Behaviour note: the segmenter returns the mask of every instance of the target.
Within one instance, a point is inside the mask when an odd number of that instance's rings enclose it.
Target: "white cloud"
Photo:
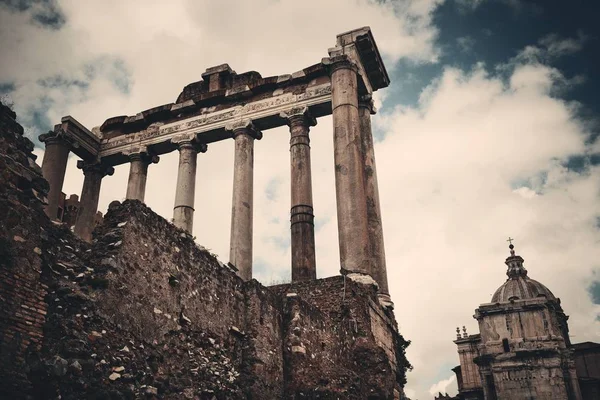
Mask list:
[[[524,257],[531,276],[547,285],[562,301],[576,342],[597,337],[600,323],[593,321],[600,308],[592,304],[585,290],[600,257],[596,219],[600,212],[600,170],[596,167],[579,174],[560,166],[571,155],[593,151],[585,146],[586,125],[575,118],[573,106],[552,96],[563,79],[559,71],[543,64],[546,59],[522,58],[502,67],[506,80],[488,74],[480,64],[468,72],[449,67],[424,91],[416,107],[382,108],[373,121],[386,134],[376,149],[390,287],[401,332],[412,342],[407,354],[415,369],[408,377],[407,392],[414,398],[430,398],[429,391],[438,380],[438,366],[459,364],[453,337],[457,324],[476,332],[473,310],[488,299],[505,278],[506,236],[516,237],[516,251]],[[71,0],[60,2],[67,21],[62,30],[42,30],[28,25],[28,15],[10,15],[0,8],[0,35],[4,49],[15,56],[0,59],[0,82],[16,82],[15,107],[23,119],[32,108],[44,109],[40,99],[46,97],[51,104],[48,114],[52,123],[69,113],[89,127],[100,124],[110,116],[135,113],[174,100],[185,84],[198,80],[205,68],[225,62],[240,73],[254,68],[265,76],[289,73],[319,61],[335,42],[335,33],[370,24],[389,69],[401,56],[420,63],[436,59],[435,27],[430,26],[434,0],[388,2],[354,1],[301,2],[261,0],[257,2],[129,1],[86,2]],[[265,132],[263,140],[255,142],[255,263],[265,264],[259,276],[263,283],[289,276],[289,249],[280,243],[289,236],[289,134],[284,127]],[[224,259],[228,259],[233,155],[232,140],[211,144],[207,153],[199,155],[194,230],[198,241]],[[339,272],[331,126],[329,116],[311,130],[318,275],[322,277]],[[168,219],[172,216],[178,156],[172,152],[150,167],[146,203]],[[104,211],[110,201],[125,197],[128,166],[119,166],[113,176],[104,179],[99,208]],[[64,187],[66,193],[80,193],[83,177],[71,158]],[[72,85],[56,89],[39,87],[38,79],[57,75],[73,81],[86,81],[87,87]],[[115,77],[129,79],[129,90],[115,84]]]
[[[554,76],[541,64],[517,65],[506,82],[488,74],[478,65],[471,72],[449,68],[423,92],[418,107],[402,107],[375,118],[376,124],[387,132],[385,140],[376,147],[391,295],[397,305],[396,314],[402,333],[414,342],[406,352],[415,369],[408,377],[408,386],[423,398],[438,370],[431,367],[459,362],[453,341],[453,327],[465,325],[474,333],[478,328],[472,314],[478,304],[486,302],[505,279],[504,257],[508,256],[505,240],[509,235],[516,238],[516,249],[525,259],[531,276],[545,284],[561,299],[570,319],[571,331],[580,341],[597,337],[600,323],[593,322],[600,308],[592,304],[585,290],[598,263],[600,234],[595,224],[599,213],[600,169],[595,167],[580,175],[560,165],[571,155],[586,152],[584,126],[576,120],[569,104],[550,96]],[[514,188],[514,182],[530,181],[532,187]]]
[[[438,54],[432,43],[437,32],[431,25],[430,13],[440,0],[406,0],[380,3],[372,0],[344,1],[282,1],[262,0],[250,2],[228,0],[219,2],[183,0],[169,2],[139,0],[126,2],[111,0],[100,2],[73,0],[64,0],[57,3],[67,19],[61,30],[51,30],[29,23],[34,10],[18,14],[0,6],[0,34],[4,52],[12,56],[0,59],[0,81],[17,82],[17,91],[13,95],[19,115],[24,115],[33,108],[39,109],[38,99],[46,97],[51,106],[49,116],[54,120],[70,112],[88,126],[100,125],[109,116],[135,113],[154,106],[174,101],[184,85],[199,80],[204,68],[227,62],[239,73],[255,69],[265,76],[290,73],[320,61],[334,44],[336,34],[365,25],[371,26],[383,55],[391,64],[403,56],[418,62],[434,60]],[[90,86],[83,90],[61,86],[62,94],[39,86],[38,79],[55,76],[85,82]],[[130,93],[122,93],[115,83],[115,65],[117,61],[130,80]],[[96,70],[93,78],[88,75],[92,66]]]
[[[459,47],[462,52],[467,53],[472,49],[475,44],[475,40],[470,36],[463,36],[456,39],[457,43]]]
[[[442,380],[432,385],[429,389],[429,393],[432,397],[438,395],[438,393],[454,395],[456,393],[456,389],[454,388],[449,389],[450,385],[454,384],[456,380],[456,376],[452,375],[447,379]]]
[[[577,37],[571,38],[564,38],[557,34],[550,34],[545,36],[538,41],[537,45],[528,45],[515,57],[515,61],[528,62],[545,62],[552,61],[558,58],[570,55],[578,52],[582,50],[584,45],[588,38],[581,32],[579,32]]]

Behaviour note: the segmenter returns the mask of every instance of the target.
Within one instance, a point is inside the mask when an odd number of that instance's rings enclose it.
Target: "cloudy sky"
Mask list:
[[[13,105],[30,138],[35,141],[64,115],[72,115],[90,129],[113,116],[129,114],[174,101],[184,85],[199,80],[205,68],[226,62],[239,73],[254,69],[264,76],[288,74],[320,61],[335,43],[335,34],[367,25],[371,27],[392,79],[391,87],[377,92],[378,113],[373,119],[390,289],[401,333],[412,342],[407,354],[415,369],[408,376],[407,394],[414,399],[431,399],[436,391],[457,392],[451,368],[459,363],[453,339],[455,327],[465,325],[471,334],[478,329],[472,313],[505,281],[506,237],[514,237],[517,252],[524,257],[530,276],[546,284],[563,302],[574,342],[600,339],[600,142],[598,138],[600,110],[599,33],[590,2],[525,0],[404,0],[392,1],[344,0],[202,0],[87,0],[0,0],[0,94]],[[286,127],[267,131],[255,148],[254,276],[266,285],[290,279],[289,206],[289,134]],[[194,230],[198,242],[226,261],[228,257],[233,156],[233,140],[211,144],[207,153],[199,155]],[[335,204],[331,118],[322,118],[312,132],[312,147],[318,276],[337,275],[339,264]],[[178,156],[172,152],[150,167],[146,198],[149,206],[166,218],[172,217]],[[125,197],[128,168],[125,164],[103,182],[99,210],[105,211],[110,201]],[[83,177],[71,158],[64,187],[65,193],[80,193]]]

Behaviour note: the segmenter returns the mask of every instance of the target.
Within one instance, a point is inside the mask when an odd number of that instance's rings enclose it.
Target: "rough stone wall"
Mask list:
[[[41,269],[42,237],[45,233],[48,223],[43,210],[43,202],[48,189],[47,182],[41,177],[41,169],[35,163],[35,156],[31,154],[33,143],[23,136],[23,128],[15,121],[16,115],[7,107],[0,103],[0,398],[10,398],[12,392],[26,390],[30,387],[26,374],[29,356],[40,349],[47,306],[44,300],[47,288],[40,281]]]
[[[375,285],[356,282],[349,278],[340,276],[313,281],[307,281],[273,287],[284,299],[284,371],[286,386],[286,398],[294,399],[301,398],[388,399],[400,397],[404,370],[397,367],[397,360],[404,357],[401,344],[403,340],[396,330],[395,321],[384,314],[383,309],[375,303],[377,294]]]
[[[468,390],[482,387],[480,375],[478,366],[475,364],[474,360],[478,355],[478,351],[477,347],[480,341],[481,340],[458,340],[454,343],[457,343],[461,369],[462,382],[461,389]]]
[[[526,400],[533,399],[540,400],[571,399],[568,394],[564,374],[561,368],[561,360],[559,357],[551,358],[542,357],[538,358],[528,358],[525,368],[521,360],[510,359],[505,361],[497,361],[493,366],[496,391],[498,400]]]
[[[0,118],[0,398],[22,399],[131,399],[135,398],[194,399],[272,399],[287,398],[384,399],[401,398],[405,372],[404,341],[398,333],[393,314],[378,306],[375,286],[368,281],[339,277],[268,288],[255,281],[245,282],[190,237],[137,201],[113,202],[102,224],[96,228],[91,245],[78,239],[65,224],[51,223],[42,211],[48,187],[33,159],[31,142],[25,140],[12,112],[2,106]]]
[[[566,329],[558,322],[563,312],[555,301],[542,298],[536,298],[505,303],[481,305],[476,311],[476,317],[479,322],[482,344],[479,348],[480,357],[478,362],[483,383],[488,386],[485,390],[492,391],[484,376],[486,372],[492,374],[495,391],[498,399],[528,400],[532,398],[541,400],[560,399],[578,399],[578,386],[576,380],[574,362],[561,333]]]

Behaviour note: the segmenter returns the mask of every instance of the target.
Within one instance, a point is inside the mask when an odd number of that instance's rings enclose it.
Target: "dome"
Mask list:
[[[510,278],[500,287],[497,289],[492,298],[492,303],[503,302],[508,302],[511,300],[519,300],[536,298],[540,297],[544,297],[549,300],[556,300],[555,296],[552,293],[547,287],[537,281],[524,276],[525,277]]]
[[[527,276],[527,271],[523,266],[523,258],[515,254],[512,243],[509,247],[511,251],[511,256],[507,258],[505,263],[508,267],[507,274],[508,278],[506,282],[496,290],[492,298],[492,303],[504,302],[508,302],[512,300],[517,300],[530,299],[542,297],[551,300],[557,300],[551,291],[544,285],[532,279]]]

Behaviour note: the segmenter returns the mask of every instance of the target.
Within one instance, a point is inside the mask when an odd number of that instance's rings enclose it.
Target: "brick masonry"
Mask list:
[[[34,144],[23,136],[23,129],[15,120],[16,114],[0,102],[0,398],[7,398],[6,394],[14,391],[27,390],[30,386],[26,375],[29,356],[40,350],[47,310],[47,305],[44,300],[47,288],[40,280],[42,268],[41,256],[43,245],[43,237],[49,223],[43,211],[44,199],[48,189],[47,182],[41,177],[41,169],[35,162],[35,156],[31,153]]]

